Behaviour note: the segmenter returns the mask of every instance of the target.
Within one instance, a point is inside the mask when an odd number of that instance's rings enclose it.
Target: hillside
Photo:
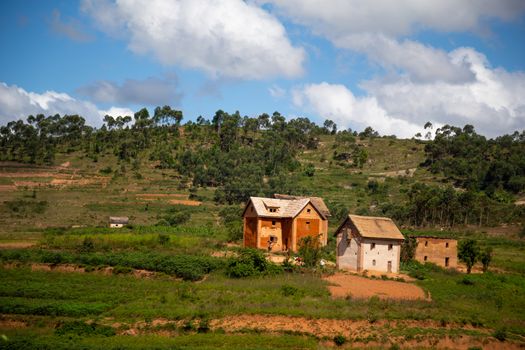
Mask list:
[[[286,121],[277,112],[254,119],[218,111],[213,120],[163,126],[140,110],[132,127],[124,119],[110,120],[99,130],[86,127],[80,117],[37,117],[33,123],[13,123],[0,129],[0,276],[0,335],[8,348],[171,348],[175,346],[186,348],[329,348],[348,341],[352,348],[427,348],[442,347],[467,349],[475,345],[496,349],[504,340],[509,348],[520,348],[524,338],[524,301],[525,245],[522,232],[523,207],[513,203],[523,197],[520,139],[484,140],[466,128],[446,137],[437,132],[434,141],[382,137],[369,128],[361,133],[320,127],[306,119]],[[274,193],[322,196],[332,212],[328,232],[332,233],[347,213],[392,217],[407,235],[453,236],[459,240],[473,239],[482,252],[492,251],[489,272],[482,274],[479,262],[471,276],[432,265],[403,261],[401,276],[353,276],[365,294],[331,296],[333,278],[349,279],[335,270],[335,241],[330,234],[329,244],[316,253],[328,263],[326,267],[297,266],[286,260],[281,266],[266,260],[262,252],[240,249],[242,230],[241,213],[244,201],[251,195],[270,196]],[[129,216],[131,224],[119,230],[107,228],[108,216]],[[508,162],[502,175],[496,161]],[[177,112],[165,109],[164,113],[180,117]],[[370,298],[372,285],[380,291]],[[398,292],[397,300],[384,291]],[[409,289],[418,298],[409,300]]]

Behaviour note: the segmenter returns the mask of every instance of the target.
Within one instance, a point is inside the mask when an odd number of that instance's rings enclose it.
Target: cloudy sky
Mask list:
[[[251,116],[278,111],[289,118],[305,116],[319,123],[331,118],[342,128],[360,130],[369,125],[382,133],[411,138],[429,120],[436,126],[473,124],[479,132],[490,137],[525,129],[525,0],[218,0],[103,0],[63,1],[2,0],[0,7],[0,124],[32,114],[82,114],[93,126],[100,126],[104,114],[127,115],[143,107],[151,108],[166,104],[183,111],[186,120],[194,120],[200,115],[210,118],[218,108]]]

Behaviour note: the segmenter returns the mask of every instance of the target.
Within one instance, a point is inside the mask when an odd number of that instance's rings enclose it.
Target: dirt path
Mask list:
[[[328,287],[333,297],[345,297],[350,296],[353,298],[369,298],[373,296],[377,296],[382,299],[393,299],[414,300],[418,299],[427,300],[427,296],[423,289],[413,284],[388,280],[376,280],[349,274],[337,273],[323,279],[333,284]]]
[[[13,242],[0,242],[0,249],[22,249],[29,248],[34,246],[38,243],[37,242],[31,241],[17,241]]]
[[[331,339],[338,335],[344,335],[353,347],[374,347],[387,348],[392,344],[397,344],[404,348],[460,349],[464,350],[477,346],[487,349],[523,349],[522,343],[500,342],[491,337],[492,330],[488,329],[450,323],[444,326],[434,320],[403,320],[397,321],[379,320],[373,323],[365,320],[311,319],[300,317],[294,317],[274,315],[246,315],[240,314],[209,321],[210,331],[219,331],[228,333],[259,332],[270,334],[303,334],[317,337],[324,346],[331,347],[335,346]],[[130,325],[119,323],[112,323],[112,319],[108,318],[104,321],[118,329],[117,333],[133,336],[151,334],[170,337],[179,334],[176,329],[180,329],[188,322],[184,320],[155,319],[150,322],[140,321]],[[481,336],[476,337],[465,335],[451,337],[430,331],[434,329],[447,330],[460,329],[479,332]],[[395,333],[403,333],[412,328],[419,330],[415,340],[409,340],[402,335],[396,336],[390,334]],[[199,324],[199,320],[193,320],[195,326]]]

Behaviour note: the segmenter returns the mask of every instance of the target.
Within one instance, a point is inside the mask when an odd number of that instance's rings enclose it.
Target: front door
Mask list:
[[[388,261],[387,272],[390,273],[392,272],[392,262],[390,261]]]

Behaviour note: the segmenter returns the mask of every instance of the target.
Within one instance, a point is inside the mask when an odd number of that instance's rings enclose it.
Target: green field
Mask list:
[[[237,213],[243,206],[222,204],[213,200],[216,187],[195,187],[191,193],[188,181],[173,169],[158,169],[145,153],[140,155],[140,171],[109,152],[99,155],[96,162],[79,152],[57,153],[55,164],[70,162],[67,168],[41,167],[7,163],[0,164],[0,185],[10,186],[21,181],[34,183],[0,192],[0,244],[33,244],[25,247],[7,246],[0,250],[0,349],[132,349],[136,348],[181,349],[320,349],[336,347],[333,334],[282,330],[265,331],[252,324],[237,330],[223,329],[219,320],[240,315],[285,317],[291,324],[297,320],[346,320],[357,325],[356,331],[345,335],[343,348],[432,348],[441,342],[451,341],[452,348],[466,338],[476,346],[497,346],[503,340],[510,346],[525,345],[525,242],[520,235],[519,221],[497,226],[470,224],[451,227],[403,227],[403,233],[410,235],[434,235],[476,240],[481,247],[494,249],[489,273],[466,275],[428,265],[403,265],[403,273],[416,277],[415,283],[431,296],[431,301],[415,301],[345,298],[333,299],[322,276],[334,272],[332,267],[322,270],[297,268],[287,272],[277,266],[272,272],[244,278],[228,278],[228,268],[239,252],[239,224],[228,225],[222,211]],[[321,253],[326,260],[335,261],[335,244],[332,234],[346,213],[377,214],[381,204],[407,201],[407,188],[418,183],[440,186],[447,181],[442,174],[433,174],[418,165],[425,159],[422,141],[381,138],[358,140],[359,145],[368,151],[368,160],[361,169],[333,159],[334,151],[345,152],[331,135],[321,135],[318,148],[300,152],[298,159],[302,167],[314,164],[314,176],[300,172],[292,174],[302,192],[321,197],[336,211],[330,222],[330,243]],[[119,230],[107,229],[108,216],[129,216],[131,225]],[[169,201],[187,199],[201,201],[201,206],[186,206]],[[66,179],[66,175],[76,181],[59,186],[51,185],[53,179]],[[167,221],[185,216],[187,221],[167,226]],[[141,331],[133,336],[128,333],[142,323]],[[148,270],[148,276],[137,275],[137,270]],[[14,172],[25,173],[17,177],[11,177]],[[171,323],[157,325],[158,319]],[[107,182],[100,182],[99,177],[108,177]]]

